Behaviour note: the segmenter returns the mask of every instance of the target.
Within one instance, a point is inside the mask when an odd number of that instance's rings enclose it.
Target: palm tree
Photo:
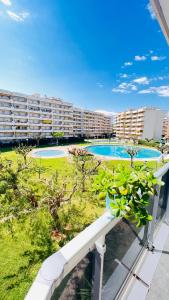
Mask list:
[[[64,137],[64,132],[52,132],[52,137],[57,140],[56,141],[57,146],[58,146],[59,140],[60,138]]]
[[[129,147],[126,149],[126,151],[130,157],[131,161],[130,166],[131,164],[132,169],[134,166],[134,161],[133,160],[136,155],[137,155],[140,150],[139,148]]]

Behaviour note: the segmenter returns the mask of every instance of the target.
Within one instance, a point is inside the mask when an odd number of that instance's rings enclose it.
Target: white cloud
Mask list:
[[[151,81],[156,81],[161,80],[159,81],[168,80],[169,79],[169,75],[166,75],[162,76],[157,76],[152,78]]]
[[[124,66],[130,66],[134,64],[131,62],[126,62],[125,61]]]
[[[112,91],[114,93],[118,93],[127,94],[131,92],[124,89],[117,88],[113,88]]]
[[[121,89],[127,90],[127,89],[131,90],[130,89],[133,91],[137,90],[137,88],[134,84],[130,83],[129,83],[124,82],[120,84],[119,87]]]
[[[146,6],[146,8],[149,12],[152,19],[155,20],[156,18],[156,16],[152,7],[151,3],[148,3]]]
[[[18,22],[24,22],[24,21],[28,16],[29,18],[30,13],[29,15],[29,12],[22,12],[17,14],[13,12],[8,10],[7,13],[8,15],[13,21]]]
[[[135,55],[137,56],[134,57],[135,61],[145,61],[147,59],[146,56],[142,55],[144,56]]]
[[[112,92],[119,93],[127,94],[133,92],[131,91],[135,91],[137,90],[137,86],[132,83],[123,82],[117,87],[112,89]]]
[[[141,77],[133,80],[134,83],[145,85],[149,84],[150,80],[145,76],[146,77]]]
[[[123,75],[121,72],[120,77],[121,78],[127,78],[128,76],[128,74],[124,73]]]
[[[155,94],[161,97],[169,97],[169,85],[165,85],[167,86],[151,87],[150,88],[143,90],[141,90],[137,93],[142,94]]]
[[[101,83],[99,82],[95,84],[100,88],[103,88],[105,86]]]
[[[132,84],[130,84],[131,89],[132,91],[136,91],[137,90],[137,86]]]
[[[153,55],[155,56],[151,56],[151,60],[154,61],[161,61],[166,59],[166,57],[165,56],[161,56]]]
[[[0,3],[1,1],[4,5],[8,6],[11,6],[12,4],[10,0],[0,0]]]
[[[157,80],[168,80],[169,79],[169,75],[164,75],[166,76],[159,76],[158,75]]]

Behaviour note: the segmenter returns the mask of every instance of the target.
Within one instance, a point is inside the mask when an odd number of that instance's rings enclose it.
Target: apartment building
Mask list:
[[[164,119],[163,128],[163,137],[168,140],[169,140],[169,117],[167,117]]]
[[[144,107],[139,109],[135,110],[130,109],[130,110],[123,112],[117,114],[116,119],[116,126],[115,124],[116,136],[117,138],[130,139],[134,138],[137,139],[146,139],[144,138],[159,140],[162,136],[163,129],[163,125],[165,114],[165,112],[159,109],[153,108]]]
[[[109,134],[112,132],[111,119],[110,117],[104,115],[104,114],[87,110],[84,110],[83,113],[83,129],[85,136],[92,137],[96,136],[97,137],[101,136],[105,134]]]
[[[151,0],[151,2],[152,6],[157,18],[159,23],[161,27],[161,29],[169,45],[169,1],[167,0]]]
[[[20,140],[42,138],[51,138],[52,132],[64,132],[64,136],[65,138],[81,136],[90,132],[91,132],[93,136],[104,133],[109,133],[111,130],[110,118],[107,117],[101,114],[95,116],[95,113],[91,112],[95,121],[95,122],[91,124],[90,120],[86,121],[85,115],[85,111],[73,107],[73,104],[60,100],[62,99],[51,97],[40,97],[40,95],[33,95],[29,96],[23,94],[0,90],[0,142],[7,142],[15,140]]]

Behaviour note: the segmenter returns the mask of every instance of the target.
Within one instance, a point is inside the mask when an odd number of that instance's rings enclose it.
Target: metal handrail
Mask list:
[[[169,163],[166,164],[161,168],[154,173],[154,176],[157,178],[161,178],[169,169]]]

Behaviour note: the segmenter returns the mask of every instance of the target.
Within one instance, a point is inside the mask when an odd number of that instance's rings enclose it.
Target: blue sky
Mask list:
[[[160,107],[169,111],[169,48],[157,22],[147,5],[148,0],[132,0],[128,1],[110,0],[55,0],[51,1],[43,0],[0,0],[0,88],[32,94],[37,93],[60,97],[82,107],[96,110],[121,111],[133,107],[133,108],[148,105]]]

